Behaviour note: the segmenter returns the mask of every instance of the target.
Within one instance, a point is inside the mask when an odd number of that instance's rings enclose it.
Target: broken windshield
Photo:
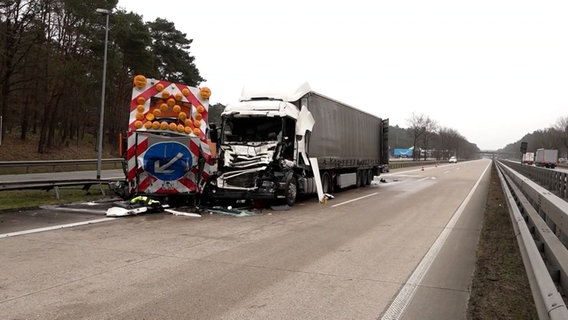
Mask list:
[[[255,142],[276,141],[280,141],[282,129],[282,118],[278,117],[229,117],[231,118],[224,118],[221,141],[224,142]]]

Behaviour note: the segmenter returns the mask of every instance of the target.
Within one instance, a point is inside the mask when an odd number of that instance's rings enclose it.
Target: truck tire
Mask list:
[[[285,194],[285,202],[288,206],[292,206],[295,204],[297,196],[297,183],[296,178],[292,177],[287,181],[286,185]]]
[[[364,185],[363,175],[363,171],[361,170],[357,170],[356,175],[356,187],[358,188]]]
[[[326,194],[326,193],[330,194],[331,192],[331,177],[329,173],[328,172],[324,172],[321,179],[323,193]]]
[[[361,170],[361,182],[360,186],[363,187],[365,187],[368,179],[368,171],[366,170]]]
[[[366,170],[367,174],[367,178],[365,182],[366,187],[367,186],[371,185],[372,182],[374,177],[373,172],[373,171],[369,169],[370,170]]]

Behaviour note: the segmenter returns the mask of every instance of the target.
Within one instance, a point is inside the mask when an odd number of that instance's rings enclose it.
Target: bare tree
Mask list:
[[[407,121],[408,125],[408,132],[412,139],[413,143],[413,160],[417,160],[420,157],[418,149],[418,142],[420,137],[424,134],[425,130],[425,116],[422,114],[418,115],[413,112],[411,116]]]
[[[444,127],[438,129],[438,144],[437,146],[440,151],[440,156],[442,159],[446,159],[453,155],[457,155],[458,142],[461,136],[455,129]]]
[[[425,130],[422,136],[422,146],[425,151],[424,154],[424,160],[426,160],[430,151],[430,145],[431,141],[435,136],[439,127],[436,121],[433,120],[428,117],[426,117],[425,122]]]
[[[418,160],[420,157],[420,152],[422,145],[419,144],[419,142],[425,142],[425,135],[427,135],[427,131],[431,126],[433,122],[429,117],[422,114],[418,114],[412,113],[411,117],[407,121],[409,126],[408,131],[412,138],[413,142],[413,160]]]

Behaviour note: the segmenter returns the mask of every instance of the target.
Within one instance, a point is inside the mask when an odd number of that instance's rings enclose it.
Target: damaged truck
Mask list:
[[[307,82],[288,91],[277,88],[264,89],[244,88],[239,102],[227,105],[222,114],[222,120],[217,143],[217,167],[209,177],[207,188],[208,197],[212,199],[268,201],[272,204],[294,205],[298,196],[303,195],[317,194],[319,201],[325,201],[334,191],[351,186],[360,187],[370,185],[374,177],[388,170],[388,120],[380,118],[313,91]]]

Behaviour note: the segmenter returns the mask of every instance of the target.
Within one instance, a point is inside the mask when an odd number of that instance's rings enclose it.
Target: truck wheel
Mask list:
[[[368,171],[366,170],[362,170],[360,171],[361,173],[361,182],[360,186],[362,187],[366,186],[366,185],[368,178]]]
[[[367,170],[367,178],[364,185],[369,186],[373,180],[374,176],[373,175],[373,171],[371,170]]]
[[[296,179],[292,177],[288,181],[286,185],[285,196],[285,201],[288,206],[293,206],[295,203],[297,196],[297,184]]]
[[[324,194],[327,193],[331,193],[331,178],[328,172],[324,172],[322,176],[322,189]]]
[[[363,179],[363,171],[359,170],[357,170],[356,175],[356,187],[358,188],[362,186],[364,184]]]

